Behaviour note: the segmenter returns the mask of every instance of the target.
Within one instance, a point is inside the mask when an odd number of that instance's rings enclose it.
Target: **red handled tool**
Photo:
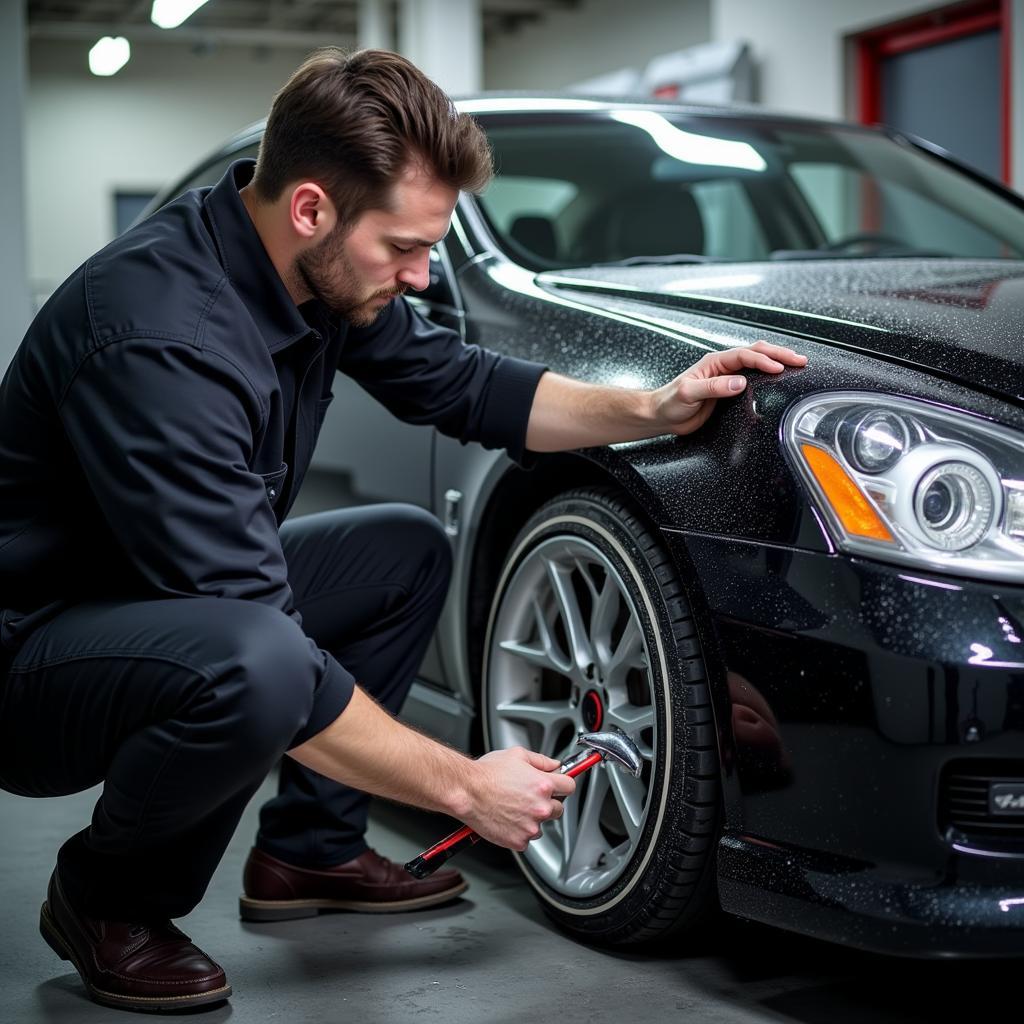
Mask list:
[[[578,744],[587,748],[562,763],[558,772],[573,778],[604,760],[611,760],[638,777],[642,767],[641,755],[633,742],[624,733],[587,733],[579,737]],[[462,849],[476,844],[482,838],[468,826],[463,826],[403,866],[414,877],[421,879],[430,875]]]

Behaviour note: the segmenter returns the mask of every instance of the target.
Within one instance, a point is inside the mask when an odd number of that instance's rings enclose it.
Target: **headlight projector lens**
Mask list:
[[[965,462],[947,462],[933,468],[922,477],[916,489],[914,505],[918,526],[931,543],[945,550],[961,550],[976,544],[988,531],[993,521],[994,497],[989,482],[979,470]]]
[[[879,473],[891,468],[906,451],[909,439],[907,429],[901,418],[887,411],[873,411],[864,416],[854,428],[850,442],[850,453],[854,466],[862,472]]]

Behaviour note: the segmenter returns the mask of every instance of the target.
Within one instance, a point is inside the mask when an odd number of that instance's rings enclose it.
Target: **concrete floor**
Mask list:
[[[275,789],[270,778],[251,803],[200,907],[178,924],[224,966],[235,993],[230,1001],[194,1016],[207,1023],[233,1019],[249,1024],[355,1021],[364,1024],[441,1020],[448,1024],[489,1024],[662,1021],[831,1024],[963,1021],[1003,1006],[1000,994],[1011,994],[1018,964],[932,963],[883,959],[728,918],[708,933],[694,950],[669,949],[640,953],[617,953],[584,947],[551,926],[505,852],[481,843],[455,861],[472,882],[467,896],[447,907],[402,915],[338,914],[280,924],[242,924],[236,915],[242,865],[255,832],[258,807]],[[0,1024],[99,1024],[146,1017],[95,1005],[86,998],[77,974],[51,952],[37,933],[38,910],[59,844],[88,821],[98,789],[64,798],[32,801],[0,792],[0,900],[5,910],[5,931],[0,943]],[[385,853],[403,862],[448,831],[448,820],[378,802],[372,817],[370,841]],[[332,499],[330,488],[309,492],[297,513],[327,506]]]
[[[242,866],[254,833],[258,806],[275,788],[269,779],[250,805],[200,907],[177,924],[224,966],[235,993],[229,1002],[194,1016],[207,1023],[233,1019],[250,1024],[332,1024],[344,1021],[378,1024],[439,1020],[451,1024],[490,1024],[661,1021],[830,1024],[963,1021],[996,1006],[994,993],[1007,990],[1006,964],[933,963],[887,960],[730,919],[709,934],[701,952],[614,953],[581,946],[548,923],[505,851],[478,846],[455,861],[472,883],[467,895],[448,907],[400,915],[337,914],[278,924],[242,924],[236,914]],[[33,801],[0,793],[0,890],[7,928],[0,944],[0,1021],[7,1024],[102,1024],[146,1017],[95,1005],[87,1000],[77,974],[46,947],[37,931],[38,912],[58,844],[87,821],[98,789],[70,797]],[[403,862],[446,831],[447,820],[380,803],[373,814],[370,839],[377,848]]]

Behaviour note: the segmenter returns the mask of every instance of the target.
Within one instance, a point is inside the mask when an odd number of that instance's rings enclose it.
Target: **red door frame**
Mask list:
[[[1012,68],[1011,35],[1011,0],[975,0],[948,6],[864,32],[856,37],[857,59],[858,119],[863,124],[875,124],[881,120],[881,83],[880,62],[884,58],[994,29],[1000,30],[1001,64],[1001,165],[1003,181],[1009,184],[1011,179],[1011,78]]]

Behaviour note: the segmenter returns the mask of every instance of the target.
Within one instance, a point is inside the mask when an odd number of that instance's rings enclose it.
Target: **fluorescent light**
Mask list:
[[[632,125],[646,132],[663,152],[676,159],[691,164],[732,167],[757,171],[766,170],[766,162],[749,143],[738,141],[721,139],[685,131],[675,127],[662,115],[654,112],[621,110],[612,112],[611,117],[620,122]]]
[[[151,21],[160,28],[169,29],[179,26],[197,10],[207,2],[207,0],[153,0],[151,15]]]
[[[126,38],[105,36],[101,38],[90,50],[88,56],[90,72],[98,76],[110,76],[116,74],[128,61],[131,55],[130,44]]]

